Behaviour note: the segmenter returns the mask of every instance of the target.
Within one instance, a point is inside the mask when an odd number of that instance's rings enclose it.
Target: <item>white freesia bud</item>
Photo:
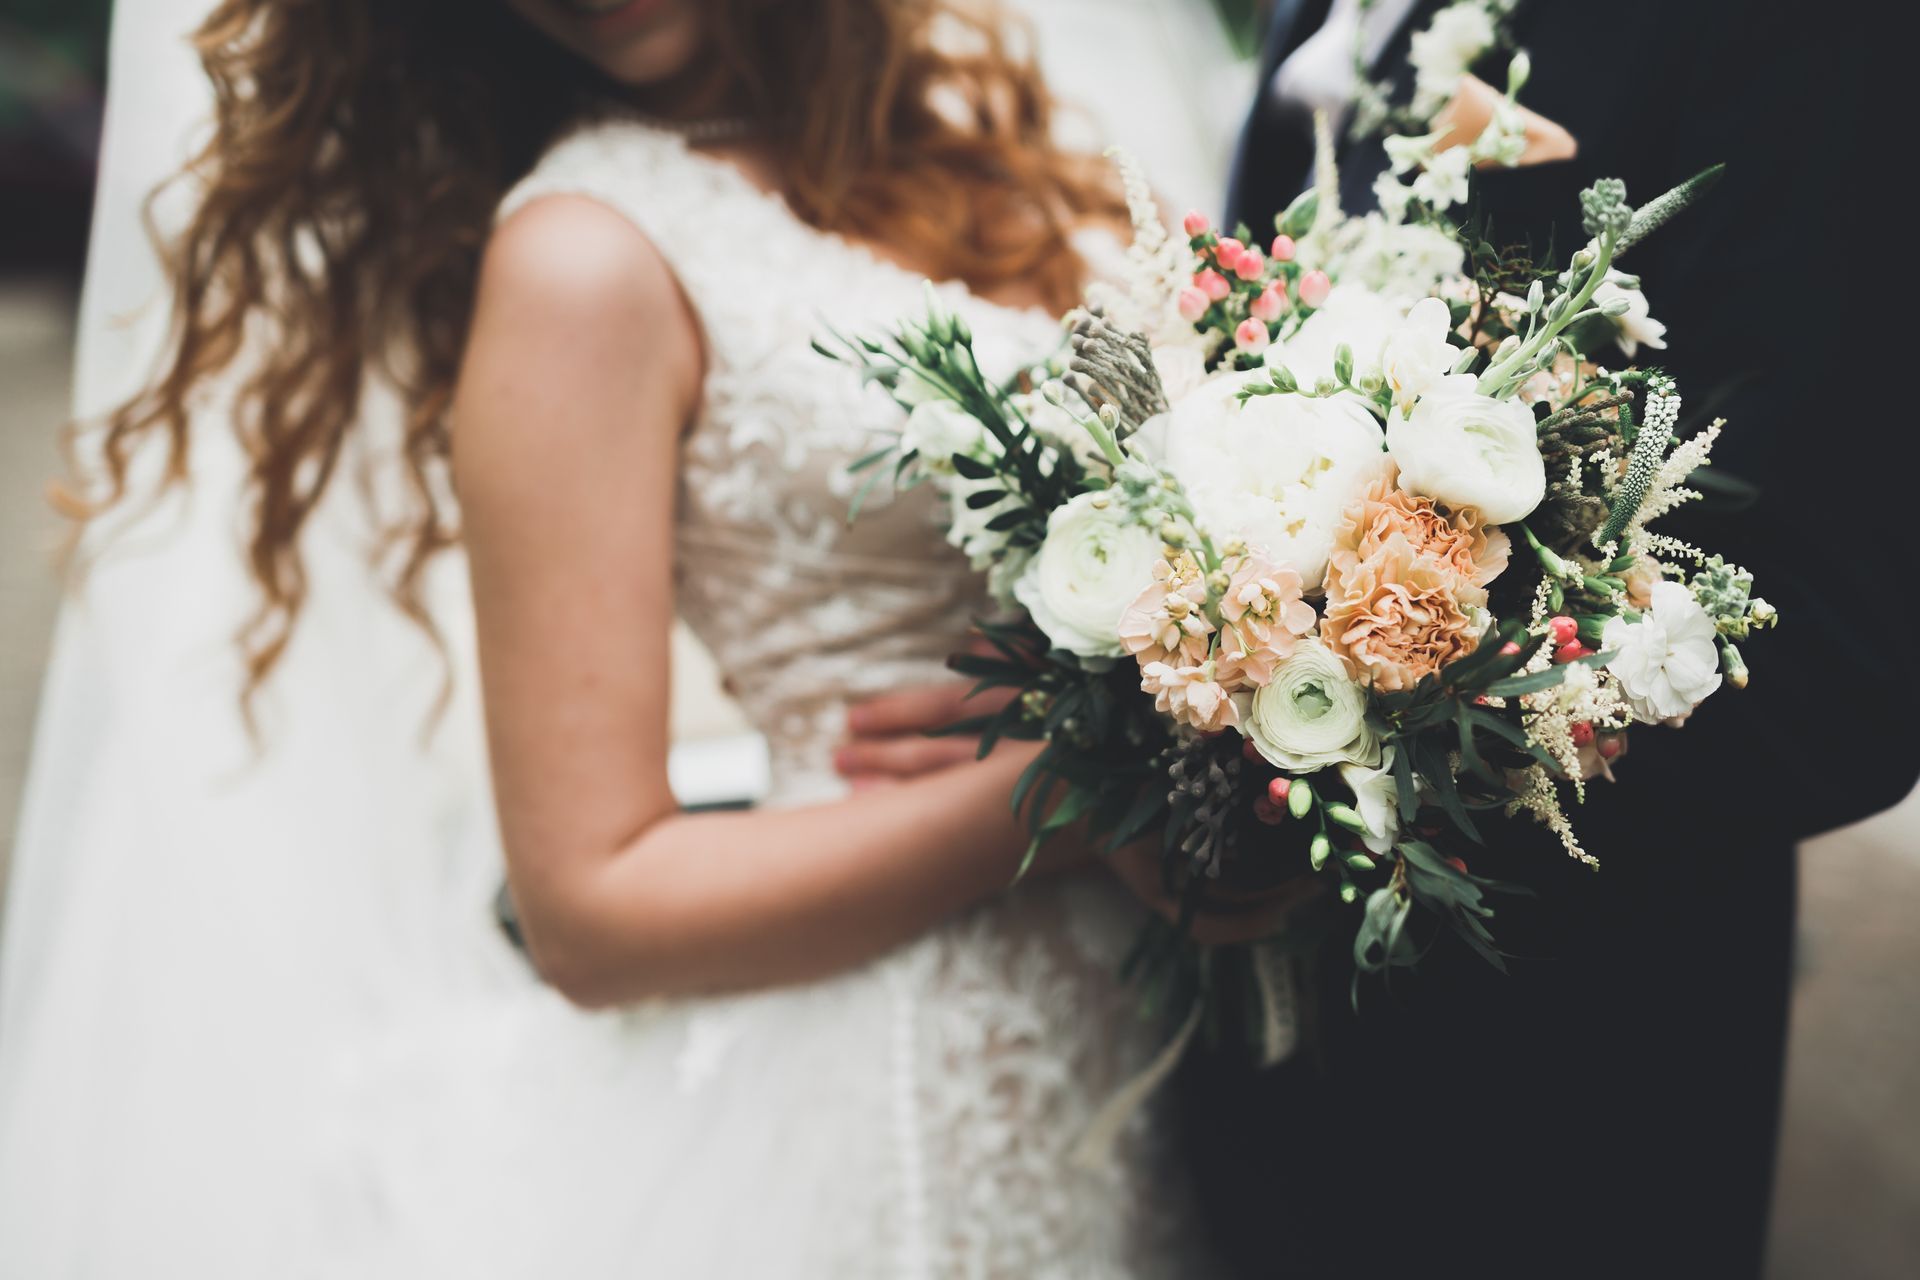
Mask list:
[[[1153,579],[1153,567],[1161,557],[1161,540],[1100,491],[1079,494],[1051,512],[1042,546],[1012,589],[1015,597],[1053,644],[1082,657],[1116,657],[1126,652],[1117,632],[1124,610]]]
[[[1305,638],[1276,666],[1273,680],[1254,693],[1243,727],[1258,752],[1273,765],[1297,774],[1347,762],[1375,768],[1381,760],[1381,744],[1366,720],[1366,693],[1348,676],[1341,659],[1316,638]]]
[[[1388,338],[1381,352],[1381,371],[1387,385],[1393,392],[1394,404],[1403,410],[1410,407],[1419,396],[1439,383],[1448,373],[1459,353],[1445,338],[1452,324],[1448,304],[1437,298],[1425,298],[1416,303],[1407,316]]]
[[[1418,401],[1409,417],[1392,416],[1387,427],[1388,448],[1399,468],[1402,488],[1456,507],[1475,507],[1485,522],[1502,524],[1523,519],[1537,507],[1545,495],[1546,477],[1532,412],[1519,401],[1497,399],[1479,394],[1471,376],[1450,375]]]
[[[1530,57],[1526,50],[1522,49],[1517,51],[1509,62],[1507,91],[1510,96],[1518,95],[1530,78],[1531,70]]]
[[[951,400],[940,398],[925,400],[911,410],[902,433],[902,447],[917,451],[923,464],[930,470],[947,475],[953,471],[952,458],[955,453],[972,455],[982,451],[983,442],[988,439],[986,429],[980,421]]]
[[[1650,605],[1638,622],[1630,623],[1620,616],[1609,619],[1602,631],[1601,647],[1616,653],[1606,666],[1618,678],[1637,718],[1652,724],[1684,717],[1721,685],[1715,623],[1683,584],[1662,579],[1649,587]]]
[[[1641,344],[1656,349],[1665,349],[1665,324],[1651,318],[1647,298],[1639,288],[1637,278],[1609,270],[1606,279],[1594,290],[1593,301],[1613,323],[1621,350],[1629,357],[1636,356]]]

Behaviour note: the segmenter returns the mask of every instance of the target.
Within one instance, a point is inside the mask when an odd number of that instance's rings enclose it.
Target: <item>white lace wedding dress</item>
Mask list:
[[[432,768],[406,763],[416,725],[401,712],[381,742],[354,742],[342,727],[377,723],[390,687],[351,685],[357,630],[297,640],[293,670],[330,645],[330,693],[312,690],[261,763],[212,762],[154,794],[98,794],[76,753],[49,743],[24,839],[0,1036],[0,1274],[35,1277],[635,1277],[794,1280],[1206,1276],[1176,1158],[1148,1105],[1095,1168],[1072,1158],[1095,1113],[1162,1045],[1169,1029],[1141,1020],[1115,972],[1140,916],[1103,874],[1021,886],[859,970],[809,986],[585,1015],[542,988],[492,925],[486,902],[499,873],[467,677],[469,637],[454,627],[459,691]],[[808,349],[817,332],[873,330],[922,305],[922,282],[855,245],[807,227],[736,171],[643,124],[606,122],[561,142],[506,201],[505,212],[559,192],[589,196],[634,221],[682,277],[706,328],[710,364],[702,413],[684,446],[676,560],[678,605],[771,745],[773,806],[813,803],[841,794],[830,760],[849,699],[936,678],[980,602],[980,582],[941,540],[938,499],[927,487],[876,499],[848,526],[849,464],[899,421],[886,397]],[[968,316],[987,364],[1045,353],[1060,335],[1048,317],[991,306],[950,284],[940,294]],[[171,742],[148,717],[119,751],[193,754],[195,727]],[[388,635],[359,664],[417,677]],[[231,664],[200,662],[195,689],[209,707]],[[48,710],[77,701],[78,676],[56,669]],[[51,852],[84,850],[85,876],[57,874]],[[441,616],[462,618],[457,582],[447,581]],[[219,555],[231,534],[222,526],[198,552]]]

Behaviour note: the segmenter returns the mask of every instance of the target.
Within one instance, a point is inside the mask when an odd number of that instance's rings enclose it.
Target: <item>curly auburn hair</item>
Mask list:
[[[146,437],[165,437],[168,485],[186,476],[191,404],[206,381],[241,362],[232,422],[250,461],[248,559],[261,604],[240,635],[252,695],[283,653],[308,590],[299,537],[336,471],[370,379],[388,380],[405,406],[403,450],[413,513],[390,529],[379,560],[399,607],[433,633],[419,590],[428,561],[459,538],[448,495],[448,410],[473,303],[479,261],[499,199],[568,124],[630,104],[636,95],[541,37],[497,0],[223,0],[193,38],[215,93],[214,133],[181,177],[199,185],[198,208],[166,253],[175,299],[170,348],[156,380],[103,424],[104,488],[91,501],[68,489],[67,510],[84,520],[125,498],[133,448]],[[1084,221],[1124,216],[1115,182],[1103,161],[1061,149],[1052,136],[1053,103],[1031,61],[1012,50],[998,11],[963,9],[945,0],[710,0],[706,51],[735,114],[782,141],[773,158],[782,192],[797,215],[824,230],[892,244],[937,275],[984,289],[1025,281],[1064,310],[1081,286],[1069,234]]]

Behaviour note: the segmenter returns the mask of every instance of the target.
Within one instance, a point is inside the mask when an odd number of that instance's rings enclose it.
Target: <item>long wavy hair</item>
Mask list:
[[[251,695],[282,656],[307,592],[300,534],[337,471],[371,378],[387,380],[405,405],[403,454],[411,500],[376,559],[400,607],[432,632],[420,593],[422,570],[459,536],[449,496],[447,413],[472,307],[478,264],[498,200],[569,123],[630,104],[634,95],[544,39],[497,0],[223,0],[193,38],[215,93],[214,133],[183,175],[199,189],[197,211],[165,252],[176,306],[167,357],[154,383],[103,423],[104,484],[68,487],[65,507],[83,521],[125,499],[134,446],[156,434],[166,439],[168,484],[186,476],[191,408],[207,381],[241,361],[232,421],[250,461],[247,558],[261,601],[240,636]],[[1108,167],[1055,144],[1052,102],[1030,59],[1011,43],[1000,13],[937,0],[709,0],[708,55],[724,85],[727,116],[743,116],[782,144],[774,149],[780,187],[797,215],[822,229],[888,242],[934,273],[984,289],[1025,281],[1065,308],[1079,289],[1080,264],[1067,243],[1075,226],[1122,211]]]

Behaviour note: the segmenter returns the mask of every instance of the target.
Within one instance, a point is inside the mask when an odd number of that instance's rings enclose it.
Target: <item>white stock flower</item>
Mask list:
[[[997,477],[975,480],[955,475],[947,483],[950,501],[948,542],[965,552],[975,570],[989,568],[1001,557],[1007,546],[1007,533],[986,528],[994,518],[1013,507],[1013,499],[1009,497],[982,508],[969,507],[968,500],[975,493],[1004,489],[1005,482]]]
[[[1153,566],[1161,556],[1161,538],[1146,529],[1112,493],[1100,491],[1079,494],[1051,512],[1042,545],[1013,587],[1014,596],[1053,644],[1083,657],[1116,657],[1126,652],[1118,634],[1120,621],[1128,606],[1153,579]]]
[[[1334,529],[1346,507],[1378,477],[1385,466],[1380,425],[1356,396],[1314,398],[1296,394],[1259,395],[1240,405],[1234,399],[1239,388],[1268,377],[1262,370],[1215,378],[1174,406],[1165,429],[1167,467],[1188,491],[1201,525],[1218,540],[1239,536],[1275,564],[1297,570],[1307,591],[1317,590],[1324,576]]]
[[[1406,490],[1457,507],[1474,507],[1486,523],[1503,524],[1525,518],[1544,498],[1546,479],[1533,414],[1523,402],[1481,396],[1471,375],[1448,375],[1418,400],[1409,416],[1392,415],[1387,430],[1387,445],[1400,470],[1400,484]]]
[[[1665,349],[1665,324],[1651,318],[1648,300],[1637,284],[1629,284],[1634,278],[1612,270],[1596,289],[1592,299],[1593,306],[1604,307],[1610,303],[1623,304],[1626,310],[1609,318],[1616,331],[1618,344],[1625,355],[1632,359],[1641,345],[1656,349]]]
[[[922,400],[910,412],[902,432],[902,447],[918,452],[921,463],[933,472],[945,475],[953,472],[952,456],[957,453],[974,456],[990,438],[983,423],[949,399],[939,397]]]
[[[1408,61],[1415,71],[1416,110],[1429,114],[1445,104],[1455,95],[1461,78],[1485,49],[1494,43],[1496,35],[1490,15],[1480,0],[1463,0],[1437,12],[1428,28],[1411,36]]]
[[[1242,728],[1262,756],[1277,767],[1299,774],[1349,762],[1375,768],[1381,761],[1381,744],[1366,720],[1366,693],[1350,679],[1340,658],[1315,638],[1303,639],[1277,667],[1272,681],[1254,692]]]
[[[1378,767],[1370,768],[1350,762],[1339,766],[1340,777],[1356,793],[1355,809],[1368,830],[1362,838],[1367,848],[1375,854],[1384,854],[1392,848],[1400,829],[1397,785],[1392,772],[1396,749],[1390,746],[1383,749]]]
[[[1452,326],[1450,310],[1444,301],[1430,297],[1421,299],[1389,337],[1381,353],[1381,372],[1394,397],[1394,404],[1403,412],[1411,407],[1416,399],[1439,384],[1459,358],[1461,352],[1446,340]]]
[[[1412,194],[1440,211],[1465,201],[1469,194],[1469,174],[1473,158],[1466,147],[1453,147],[1431,156],[1412,184]]]
[[[1685,585],[1664,579],[1650,587],[1651,605],[1636,624],[1617,616],[1608,620],[1602,632],[1602,648],[1616,651],[1607,668],[1617,678],[1638,719],[1651,724],[1683,718],[1722,684],[1714,623]]]

